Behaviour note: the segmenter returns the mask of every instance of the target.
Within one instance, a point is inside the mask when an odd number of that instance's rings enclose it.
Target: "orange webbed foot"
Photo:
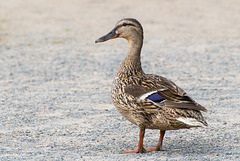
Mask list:
[[[156,147],[151,147],[146,149],[147,152],[156,151],[161,151],[163,149]]]
[[[148,151],[144,148],[140,148],[142,149],[138,149],[127,151],[122,152],[119,154],[132,153],[144,153]]]

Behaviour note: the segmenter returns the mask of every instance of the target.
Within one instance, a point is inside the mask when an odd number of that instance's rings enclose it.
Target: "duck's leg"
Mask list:
[[[143,146],[143,142],[145,131],[145,129],[141,130],[141,128],[139,132],[139,137],[138,148],[135,150],[133,150],[121,152],[122,154],[125,153],[142,153],[146,152],[146,151]]]
[[[156,147],[153,147],[147,148],[147,151],[158,151],[162,150],[162,145],[165,132],[165,130],[160,130],[160,135],[159,140]]]

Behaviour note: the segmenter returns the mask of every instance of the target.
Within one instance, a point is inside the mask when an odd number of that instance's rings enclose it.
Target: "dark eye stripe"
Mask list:
[[[122,26],[136,26],[134,24],[128,23],[123,23]]]
[[[130,23],[123,23],[122,26],[129,26],[127,25],[132,26],[136,26],[134,24]]]
[[[134,24],[128,23],[124,23],[118,26],[116,26],[116,30],[117,29],[123,26],[136,26]]]

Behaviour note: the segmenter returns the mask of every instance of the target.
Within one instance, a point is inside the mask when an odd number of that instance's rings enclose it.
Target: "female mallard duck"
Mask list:
[[[138,146],[137,150],[125,151],[122,153],[142,153],[148,151],[157,151],[162,149],[162,144],[164,136],[166,130],[174,130],[195,127],[199,127],[203,125],[207,126],[207,123],[204,119],[200,111],[207,111],[206,108],[197,103],[184,92],[184,91],[171,81],[161,76],[150,74],[145,74],[142,69],[140,59],[141,50],[143,43],[143,29],[140,23],[135,19],[127,18],[119,21],[111,32],[106,35],[101,37],[95,41],[97,43],[106,41],[115,38],[125,38],[128,42],[128,50],[127,55],[121,64],[114,79],[112,87],[111,96],[113,103],[117,109],[126,119],[140,128]],[[160,137],[156,147],[152,147],[144,150],[143,143],[145,129],[160,129]]]

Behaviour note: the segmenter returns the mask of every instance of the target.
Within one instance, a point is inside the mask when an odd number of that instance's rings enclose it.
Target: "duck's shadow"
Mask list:
[[[196,141],[195,139],[187,141],[182,139],[176,140],[178,141],[174,143],[172,142],[177,141],[174,139],[164,142],[163,149],[159,151],[156,151],[146,152],[146,155],[152,154],[156,154],[161,153],[161,155],[172,156],[180,155],[184,156],[203,155],[213,155],[211,154],[217,155],[226,151],[226,149],[225,147],[215,143],[214,141],[204,140],[200,140]],[[124,149],[125,147],[128,151],[131,146],[133,146],[126,143],[123,144],[120,151],[119,149],[115,151],[116,153],[120,154],[120,152],[124,151],[123,147]],[[149,144],[144,146],[146,148],[153,147],[154,145],[153,146],[152,142],[150,146]]]

